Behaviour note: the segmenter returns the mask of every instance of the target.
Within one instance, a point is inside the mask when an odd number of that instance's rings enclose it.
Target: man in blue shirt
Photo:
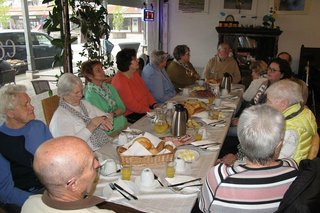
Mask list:
[[[26,93],[26,87],[22,85],[10,85],[0,88],[0,117],[5,122],[1,124],[0,129],[0,205],[4,207],[9,212],[19,212],[20,208],[28,197],[32,194],[40,192],[43,187],[36,176],[32,168],[32,165],[34,154],[39,145],[45,141],[52,138],[52,136],[47,126],[41,121],[35,119],[34,108],[31,104],[31,99]]]
[[[167,62],[168,56],[168,54],[163,51],[153,51],[151,54],[150,59],[150,63],[146,65],[143,69],[142,73],[142,77],[146,85],[153,96],[156,99],[157,103],[163,103],[169,99],[176,95],[176,93],[175,89],[164,68],[165,68]]]

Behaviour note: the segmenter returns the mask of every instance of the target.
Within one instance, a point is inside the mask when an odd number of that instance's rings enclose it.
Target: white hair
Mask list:
[[[277,147],[282,140],[283,140],[285,128],[285,123],[283,115],[278,111],[270,106],[263,104],[265,105],[256,105],[251,107],[244,110],[239,119],[239,124],[237,130],[239,140],[244,154],[249,161],[263,165],[272,160],[274,156]]]
[[[59,78],[57,86],[57,94],[61,97],[67,96],[68,95],[73,91],[76,86],[80,86],[83,87],[83,85],[81,79],[73,74],[69,73],[65,73]]]
[[[283,79],[272,84],[270,86],[266,91],[267,96],[271,95],[273,99],[278,100],[287,100],[288,102],[288,106],[290,106],[297,103],[303,103],[304,101],[302,95],[302,91],[301,86],[297,83],[291,80],[287,79]]]
[[[10,109],[14,109],[16,106],[16,94],[19,93],[26,93],[27,89],[26,86],[22,85],[5,85],[7,86],[3,86],[0,90],[0,123],[1,123],[6,120],[6,110]]]

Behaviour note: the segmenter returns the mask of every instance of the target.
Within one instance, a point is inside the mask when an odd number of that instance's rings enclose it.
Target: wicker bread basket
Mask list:
[[[119,147],[117,147],[117,152],[119,156],[120,161],[122,165],[142,166],[157,165],[161,165],[165,164],[165,163],[173,160],[176,149],[172,150],[174,151],[170,153],[156,155],[144,156],[125,156],[119,153]]]

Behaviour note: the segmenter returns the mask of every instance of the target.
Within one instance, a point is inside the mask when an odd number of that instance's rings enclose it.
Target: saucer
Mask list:
[[[108,175],[101,174],[100,170],[99,173],[101,178],[102,176],[102,179],[112,179],[110,178],[114,179],[115,177],[119,177],[121,175],[121,171],[112,173],[110,174],[106,174]],[[121,165],[119,164],[115,165],[117,166],[117,170],[120,170],[121,169]]]
[[[137,178],[136,176],[135,183],[138,187],[140,191],[151,191],[160,186],[159,182],[156,180],[153,181],[152,185],[147,187],[142,185],[141,184],[141,178],[139,175]]]

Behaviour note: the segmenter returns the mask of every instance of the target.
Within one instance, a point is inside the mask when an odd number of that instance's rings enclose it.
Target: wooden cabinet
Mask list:
[[[250,61],[254,59],[259,60],[263,60],[268,63],[271,59],[275,57],[278,51],[278,41],[280,34],[281,36],[282,31],[278,29],[258,28],[228,27],[215,27],[219,35],[219,43],[224,42],[229,43],[239,64],[241,72],[243,79],[243,83],[247,86],[248,83],[250,83],[251,79],[249,68]]]

